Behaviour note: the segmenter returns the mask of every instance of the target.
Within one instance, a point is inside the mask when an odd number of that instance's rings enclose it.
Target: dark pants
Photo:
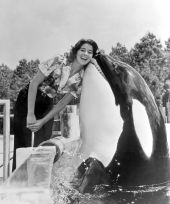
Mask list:
[[[14,108],[14,148],[13,161],[13,165],[12,169],[13,171],[16,167],[16,150],[17,148],[26,147],[30,147],[31,145],[31,131],[27,128],[26,127],[27,107],[28,85],[20,91]],[[53,103],[53,100],[45,94],[42,91],[38,89],[37,94],[35,105],[35,115],[37,119],[39,119],[46,115],[52,107]],[[46,123],[40,130],[35,133],[34,142],[34,147],[38,146],[40,143],[51,138],[52,133],[53,119],[52,119]]]

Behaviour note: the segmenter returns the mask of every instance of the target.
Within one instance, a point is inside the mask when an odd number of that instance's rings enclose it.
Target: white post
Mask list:
[[[9,177],[10,167],[10,100],[0,100],[0,105],[3,105],[3,116],[4,114],[3,121],[3,166],[4,164],[3,171],[3,181],[4,181]]]
[[[79,117],[77,109],[77,105],[67,105],[65,111],[64,109],[64,113],[62,113],[61,118],[60,129],[61,127],[61,134],[62,136],[67,138],[71,138],[75,140],[79,139],[80,137],[79,121]]]

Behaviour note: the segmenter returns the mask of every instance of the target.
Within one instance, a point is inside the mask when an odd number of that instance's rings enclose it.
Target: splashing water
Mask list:
[[[63,153],[59,159],[54,165],[52,173],[52,181],[51,183],[52,197],[54,201],[54,203],[59,204],[65,204],[70,203],[71,195],[74,196],[79,193],[71,186],[71,182],[74,176],[74,174],[81,160],[81,155],[78,155],[77,152],[78,147],[76,143],[72,143],[72,145],[69,145],[67,149],[66,147]]]
[[[51,195],[54,202],[54,204],[61,204],[80,203],[87,203],[87,199],[89,201],[93,196],[90,194],[84,194],[78,193],[80,192],[73,188],[72,183],[75,173],[78,167],[83,160],[83,155],[78,153],[79,145],[78,147],[76,143],[73,143],[72,145],[67,148],[66,149],[63,153],[59,159],[54,165],[52,173],[51,191]]]
[[[170,204],[170,182],[160,184],[150,185],[131,187],[124,188],[120,186],[114,186],[100,185],[96,186],[93,194],[82,194],[72,186],[72,181],[76,172],[77,168],[83,160],[83,155],[78,153],[78,147],[74,144],[67,148],[66,149],[58,161],[54,165],[52,175],[51,190],[51,194],[54,204],[112,204],[136,204],[142,204],[146,203],[153,204],[161,204],[159,203]]]

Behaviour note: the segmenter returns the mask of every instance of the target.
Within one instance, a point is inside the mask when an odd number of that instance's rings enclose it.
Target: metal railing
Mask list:
[[[9,177],[10,171],[10,100],[0,100],[0,105],[3,105],[3,116],[4,114],[3,121],[3,166],[4,164],[3,169],[3,181],[4,181]]]

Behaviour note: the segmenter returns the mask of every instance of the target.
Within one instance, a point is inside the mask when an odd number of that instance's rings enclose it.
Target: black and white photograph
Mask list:
[[[0,0],[0,204],[7,204],[148,204],[170,204],[170,22],[170,0],[164,0],[33,0]]]

